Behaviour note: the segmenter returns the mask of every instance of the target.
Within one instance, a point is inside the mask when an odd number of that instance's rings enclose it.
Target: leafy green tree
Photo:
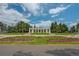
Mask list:
[[[51,32],[54,33],[63,33],[68,31],[68,29],[67,25],[63,24],[59,23],[61,24],[57,24],[57,22],[53,23],[51,25]]]
[[[60,23],[58,27],[59,27],[59,33],[63,32],[62,31],[62,24]]]
[[[16,26],[8,26],[7,32],[10,33],[18,32],[15,30],[18,30],[14,27]]]
[[[75,26],[72,26],[70,30],[71,34],[72,33],[76,32],[76,30]]]
[[[29,31],[29,27],[31,27],[29,24],[22,21],[18,22],[18,23],[15,28],[19,31],[17,32],[22,32],[23,33],[24,32],[28,32]]]
[[[52,29],[54,33],[56,33],[58,28],[58,25],[56,21],[53,26],[53,29]]]
[[[54,32],[53,28],[54,30],[54,23],[51,23],[51,28],[50,26],[51,32]]]
[[[5,32],[6,30],[6,25],[4,23],[0,22],[0,28],[1,32]]]
[[[62,23],[61,31],[64,32],[68,32],[68,28],[67,25],[63,24]]]
[[[6,30],[10,33],[17,33],[17,32],[21,33],[28,32],[29,31],[29,27],[31,27],[29,24],[22,21],[18,22],[15,26],[8,26],[8,30]]]
[[[79,32],[79,22],[76,26],[76,31]]]

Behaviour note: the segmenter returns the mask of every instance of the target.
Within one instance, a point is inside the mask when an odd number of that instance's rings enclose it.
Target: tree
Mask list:
[[[62,31],[62,24],[60,22],[59,27],[59,33],[63,32]]]
[[[29,27],[31,27],[29,24],[22,21],[18,22],[18,23],[15,28],[20,32],[24,33],[22,32],[28,32],[29,31]]]
[[[76,31],[79,32],[79,22],[76,26]]]
[[[56,33],[58,30],[58,26],[57,22],[53,22],[55,23],[52,23],[50,28],[52,33]]]
[[[68,32],[68,28],[67,25],[63,24],[62,23],[61,31],[64,32]]]
[[[6,30],[10,33],[15,33],[20,32],[21,33],[28,32],[29,31],[29,27],[31,27],[29,24],[22,21],[18,22],[15,26],[8,26],[8,30]]]
[[[51,28],[50,26],[51,32],[54,32],[53,28],[54,30],[54,23],[51,23]]]
[[[6,30],[6,25],[4,23],[0,22],[0,30],[1,32],[5,32]]]
[[[14,33],[15,32],[16,34],[17,30],[15,27],[16,26],[8,26],[7,32],[10,33]]]
[[[70,30],[71,34],[72,33],[76,32],[76,30],[75,26],[72,26]]]
[[[61,24],[57,24],[57,22],[53,23],[52,22],[50,29],[51,27],[51,32],[54,33],[63,33],[68,31],[68,29],[67,25],[63,24],[59,23]]]

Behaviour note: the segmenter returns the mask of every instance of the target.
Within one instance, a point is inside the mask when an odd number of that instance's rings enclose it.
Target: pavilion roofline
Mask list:
[[[35,28],[33,27],[28,29],[51,29],[49,28],[37,27]]]

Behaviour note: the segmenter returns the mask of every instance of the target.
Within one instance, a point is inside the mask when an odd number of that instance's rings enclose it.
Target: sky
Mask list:
[[[35,26],[33,25],[40,27],[46,27],[44,28],[50,27],[52,22],[64,23],[70,27],[77,24],[79,21],[79,4],[75,3],[0,3],[0,21],[7,24],[8,25],[13,25],[19,22],[19,21],[23,21],[30,24],[30,25]]]

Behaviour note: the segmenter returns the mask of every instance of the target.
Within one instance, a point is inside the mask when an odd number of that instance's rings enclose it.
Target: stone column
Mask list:
[[[29,29],[29,34],[30,32],[30,27]]]
[[[48,33],[48,30],[46,28],[46,33]]]
[[[43,32],[44,34],[44,30],[43,28]]]
[[[32,33],[34,33],[34,29],[32,29]]]
[[[49,35],[50,33],[50,28],[49,30]]]
[[[49,28],[47,32],[48,34],[49,32]]]
[[[37,33],[37,29],[35,29],[36,34]]]
[[[38,34],[39,32],[39,27],[38,29]]]

